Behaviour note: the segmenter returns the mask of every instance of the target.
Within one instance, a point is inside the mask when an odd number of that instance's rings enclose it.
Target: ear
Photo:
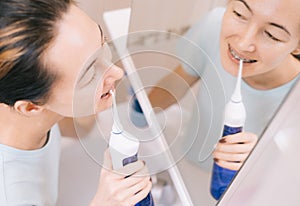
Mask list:
[[[23,115],[28,116],[33,116],[41,114],[42,111],[43,113],[44,107],[42,106],[40,106],[28,101],[22,100],[18,100],[20,101],[15,102],[14,106],[14,110]]]

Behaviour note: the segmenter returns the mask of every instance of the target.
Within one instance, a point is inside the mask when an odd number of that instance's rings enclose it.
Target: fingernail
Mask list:
[[[221,143],[226,143],[226,140],[227,139],[223,138],[218,141]]]
[[[212,159],[216,162],[220,161],[218,160],[220,159],[214,158]]]

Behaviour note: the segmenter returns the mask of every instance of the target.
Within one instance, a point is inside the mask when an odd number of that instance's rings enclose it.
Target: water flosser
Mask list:
[[[246,117],[246,113],[244,105],[242,101],[241,90],[241,82],[242,74],[243,62],[244,61],[240,60],[239,71],[235,88],[230,100],[225,106],[224,119],[224,127],[222,137],[229,135],[238,133],[242,132]],[[211,186],[210,190],[213,197],[218,200],[226,189],[230,183],[237,171],[233,170],[226,169],[219,166],[214,162],[213,168],[213,172],[211,182]]]
[[[120,123],[118,114],[116,106],[116,102],[115,95],[113,91],[109,91],[112,96],[113,102],[113,124],[110,138],[109,143],[109,150],[111,155],[112,161],[112,165],[114,170],[118,169],[130,163],[136,162],[138,159],[137,155],[139,147],[139,143],[138,139],[129,133],[123,130],[123,129]],[[135,205],[136,206],[154,206],[153,198],[152,197],[151,193],[149,193],[146,198],[145,198]]]

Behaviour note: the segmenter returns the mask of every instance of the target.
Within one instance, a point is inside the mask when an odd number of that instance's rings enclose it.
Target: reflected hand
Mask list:
[[[143,161],[139,161],[131,163],[120,169],[116,171],[112,171],[112,161],[108,150],[105,151],[104,158],[104,166],[101,171],[100,175],[100,179],[99,183],[98,190],[90,206],[130,206],[134,205],[146,197],[150,191],[152,186],[148,172],[148,170]]]
[[[239,170],[246,159],[256,144],[258,139],[257,135],[247,132],[243,132],[235,134],[226,136],[219,140],[219,141],[216,146],[213,156],[214,157],[215,163],[224,168],[232,170]]]

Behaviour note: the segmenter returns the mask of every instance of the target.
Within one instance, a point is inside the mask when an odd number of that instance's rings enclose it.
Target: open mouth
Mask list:
[[[234,58],[238,60],[238,61],[243,60],[244,63],[254,63],[258,61],[256,60],[243,58],[241,57],[237,54],[235,52],[230,46],[229,44],[229,49],[230,53]]]
[[[108,96],[110,96],[110,92],[109,91],[107,92],[103,94],[102,94],[100,98],[102,99]]]

